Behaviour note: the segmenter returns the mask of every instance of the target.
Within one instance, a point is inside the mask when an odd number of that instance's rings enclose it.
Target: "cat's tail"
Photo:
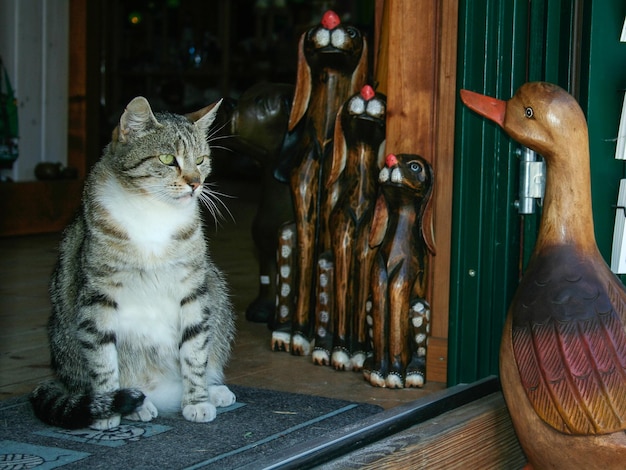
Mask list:
[[[106,393],[96,394],[91,393],[77,394],[69,393],[59,381],[50,381],[41,384],[30,394],[29,398],[36,416],[42,421],[51,425],[68,429],[78,429],[87,427],[98,419],[106,419],[118,414],[125,415],[131,413],[144,402],[145,395],[137,389],[121,389]]]

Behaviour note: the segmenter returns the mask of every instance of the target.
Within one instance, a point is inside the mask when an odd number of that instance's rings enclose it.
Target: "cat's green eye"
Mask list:
[[[201,165],[204,161],[206,157],[206,156],[202,155],[204,156],[197,157],[196,160],[196,165]]]
[[[174,155],[168,154],[162,154],[158,156],[159,160],[164,164],[170,166],[172,166],[176,164],[176,159]]]

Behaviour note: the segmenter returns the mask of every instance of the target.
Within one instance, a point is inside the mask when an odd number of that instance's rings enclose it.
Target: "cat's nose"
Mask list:
[[[200,187],[201,183],[200,179],[198,178],[192,178],[187,180],[187,184],[192,188],[192,192],[193,192]]]

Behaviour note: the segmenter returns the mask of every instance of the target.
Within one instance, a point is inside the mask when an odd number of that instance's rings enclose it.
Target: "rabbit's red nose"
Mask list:
[[[322,26],[327,29],[331,30],[341,23],[339,16],[332,10],[328,10],[323,16],[321,22]]]
[[[390,168],[393,166],[398,164],[398,162],[397,157],[393,154],[389,154],[386,158],[386,166]]]
[[[370,85],[365,85],[361,90],[360,95],[361,93],[362,98],[368,101],[374,97],[375,93],[373,89]]]

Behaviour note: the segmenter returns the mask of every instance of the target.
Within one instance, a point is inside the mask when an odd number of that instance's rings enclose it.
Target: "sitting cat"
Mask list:
[[[217,406],[228,406],[235,402],[235,395],[223,384],[223,368],[228,358],[234,333],[234,318],[223,276],[211,261],[204,238],[199,201],[204,202],[215,215],[217,201],[204,182],[211,169],[208,129],[215,117],[220,102],[187,116],[153,112],[146,98],[138,97],[129,103],[101,160],[96,164],[86,182],[81,211],[65,232],[50,287],[52,306],[49,328],[52,367],[58,379],[38,385],[30,397],[36,415],[45,422],[61,427],[107,429],[117,427],[122,417],[149,422],[160,412],[179,410],[188,421],[207,422],[215,419]]]

